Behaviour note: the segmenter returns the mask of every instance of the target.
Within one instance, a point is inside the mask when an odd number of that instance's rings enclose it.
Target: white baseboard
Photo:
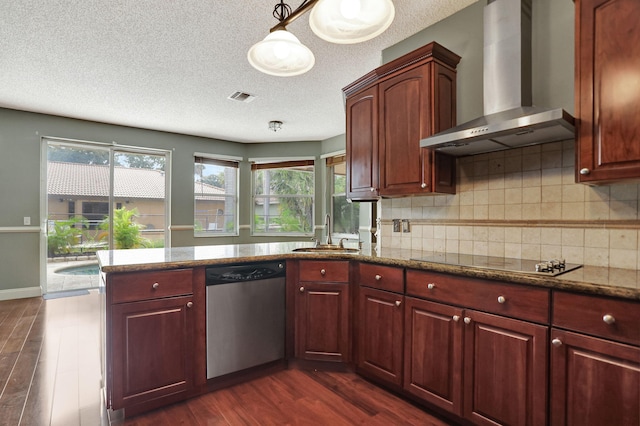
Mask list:
[[[40,297],[42,294],[40,287],[30,287],[28,288],[20,288],[12,289],[0,290],[0,300],[8,300],[25,298],[36,297]]]

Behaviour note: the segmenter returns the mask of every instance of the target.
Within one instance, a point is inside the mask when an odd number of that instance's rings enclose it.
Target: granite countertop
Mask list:
[[[240,262],[280,259],[351,259],[401,267],[427,270],[485,279],[504,281],[570,291],[640,300],[640,271],[587,266],[553,277],[464,266],[451,265],[413,260],[423,258],[434,253],[420,251],[364,246],[359,253],[352,254],[302,253],[292,251],[296,248],[311,247],[310,242],[284,242],[229,245],[98,251],[97,256],[102,272],[108,273],[168,269]]]

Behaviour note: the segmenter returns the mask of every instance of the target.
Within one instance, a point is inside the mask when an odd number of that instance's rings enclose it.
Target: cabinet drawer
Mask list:
[[[553,322],[554,326],[636,345],[640,345],[640,303],[564,292],[554,292],[553,305]]]
[[[407,295],[415,296],[459,306],[545,324],[549,322],[549,290],[472,278],[467,278],[437,273],[413,270],[407,270]]]
[[[383,266],[364,263],[359,264],[359,284],[365,286],[400,293],[404,293],[404,269],[395,267]]]
[[[192,269],[181,269],[175,270],[114,274],[110,278],[107,290],[111,295],[111,303],[119,303],[151,299],[190,294],[193,293],[192,276]]]
[[[319,281],[342,282],[349,282],[349,261],[310,261],[300,261],[299,266],[299,277],[300,281]]]

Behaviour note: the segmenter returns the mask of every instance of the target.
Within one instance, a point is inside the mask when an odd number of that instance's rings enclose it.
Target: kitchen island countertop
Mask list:
[[[311,247],[310,242],[281,242],[279,243],[265,243],[142,249],[98,251],[97,256],[102,272],[109,273],[182,268],[219,264],[280,259],[350,259],[393,266],[433,271],[477,278],[510,282],[535,286],[636,300],[640,300],[640,271],[634,270],[587,266],[553,277],[543,275],[494,270],[466,266],[452,265],[413,260],[425,257],[433,253],[426,251],[406,250],[395,248],[382,248],[365,245],[359,253],[339,254],[293,252],[294,248]]]

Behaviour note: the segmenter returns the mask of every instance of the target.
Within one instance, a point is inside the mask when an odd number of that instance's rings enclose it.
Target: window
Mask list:
[[[88,221],[90,230],[96,230],[108,215],[109,213],[109,202],[88,202],[86,201],[82,203],[82,214]]]
[[[252,164],[253,180],[253,234],[296,234],[313,235],[314,185],[315,177],[313,160],[304,160],[279,163]]]
[[[194,170],[194,225],[194,236],[238,235],[237,209],[238,161],[233,161],[196,156]]]
[[[327,158],[327,165],[328,187],[331,193],[330,208],[332,219],[332,228],[331,232],[334,234],[357,234],[359,229],[359,217],[360,209],[359,203],[354,203],[346,198],[346,162],[345,155],[341,155]]]

